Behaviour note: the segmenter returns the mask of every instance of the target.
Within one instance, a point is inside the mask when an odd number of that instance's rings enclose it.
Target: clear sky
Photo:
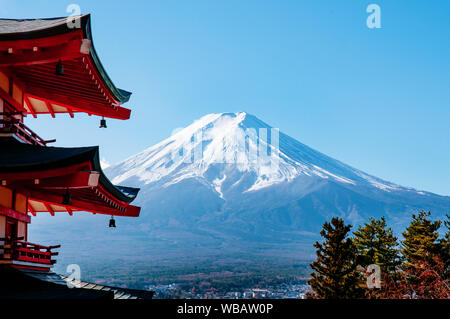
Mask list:
[[[122,1],[0,0],[0,16],[7,18],[29,18],[65,16],[67,4],[78,3],[83,13],[91,13],[94,43],[104,66],[118,87],[132,91],[133,95],[127,106],[133,109],[131,121],[108,120],[108,130],[99,130],[97,117],[78,116],[74,119],[63,116],[28,119],[26,123],[45,138],[58,138],[58,146],[101,145],[102,157],[113,163],[140,151],[169,136],[174,128],[183,127],[207,113],[247,111],[313,148],[369,173],[396,183],[450,196],[450,1],[428,1],[374,0],[319,1],[207,0]],[[366,8],[372,2],[381,7],[381,29],[369,29],[366,25]]]

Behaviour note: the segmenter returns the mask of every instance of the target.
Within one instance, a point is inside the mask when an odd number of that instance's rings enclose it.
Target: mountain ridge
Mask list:
[[[119,253],[132,259],[166,260],[170,257],[179,260],[190,259],[194,254],[200,258],[207,256],[261,256],[279,258],[309,259],[314,253],[313,243],[321,238],[319,234],[324,222],[337,215],[355,227],[372,217],[379,218],[383,215],[398,237],[410,221],[412,214],[422,210],[431,211],[434,219],[442,219],[450,210],[450,197],[401,186],[370,175],[315,150],[279,131],[252,115],[242,112],[208,114],[170,137],[104,170],[108,177],[115,183],[142,188],[134,204],[142,207],[140,218],[116,218],[117,228],[112,231],[104,226],[108,221],[100,217],[82,216],[39,216],[32,224],[35,241],[46,242],[55,238],[63,238],[64,253],[60,258],[77,261],[80,249],[106,259]]]
[[[122,183],[130,176],[137,176],[147,184],[158,181],[159,176],[163,177],[173,172],[169,169],[165,171],[161,168],[162,163],[166,169],[170,160],[162,157],[174,151],[174,146],[180,148],[186,145],[188,140],[200,131],[205,131],[203,142],[218,144],[216,140],[226,138],[224,132],[231,131],[231,136],[235,141],[225,141],[226,151],[233,153],[239,146],[236,141],[240,133],[245,134],[243,130],[261,129],[274,130],[271,126],[252,115],[245,112],[237,113],[222,113],[206,115],[172,136],[139,153],[111,166],[107,170],[112,176],[113,182]],[[356,169],[313,149],[281,132],[279,132],[279,159],[285,172],[274,172],[281,176],[280,182],[291,180],[301,174],[312,173],[319,176],[338,179],[343,182],[352,183],[366,181],[377,187],[385,189],[400,189],[413,191],[413,188],[405,187],[386,181]],[[218,163],[213,161],[218,159],[212,155],[218,153],[217,145],[211,150],[211,145],[202,145],[203,157],[199,163],[205,166]],[[199,171],[200,166],[193,163],[187,168],[194,173],[190,176],[201,176],[205,171]],[[262,168],[248,165],[242,170],[253,171]],[[212,128],[220,133],[212,132],[219,136],[210,137]],[[121,175],[117,173],[119,165],[125,173]],[[227,126],[219,123],[228,117]],[[187,150],[191,152],[199,145],[195,145]],[[233,157],[234,154],[225,154],[225,157]],[[158,166],[152,163],[161,160]],[[261,143],[261,137],[257,136],[258,142]],[[272,183],[265,183],[266,187]],[[177,167],[172,164],[173,169]],[[180,166],[180,162],[175,164]],[[272,179],[274,174],[271,172]]]
[[[191,232],[201,228],[215,234],[220,234],[225,242],[231,234],[245,241],[250,238],[267,239],[269,234],[273,234],[271,242],[276,243],[278,238],[296,241],[295,234],[318,234],[324,221],[334,216],[340,216],[356,226],[370,217],[386,216],[395,228],[403,227],[413,213],[421,209],[432,210],[439,217],[450,210],[450,198],[398,185],[373,176],[315,150],[279,131],[251,114],[241,112],[208,114],[170,137],[123,161],[109,167],[106,172],[115,183],[123,183],[143,188],[136,204],[143,205],[143,222],[149,222],[149,227],[163,236],[166,227],[187,226]]]

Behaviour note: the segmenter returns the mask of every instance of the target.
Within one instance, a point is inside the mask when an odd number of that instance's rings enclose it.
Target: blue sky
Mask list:
[[[1,17],[25,18],[65,16],[67,4],[78,3],[83,13],[91,13],[95,47],[106,69],[117,86],[132,91],[133,95],[127,106],[133,109],[131,121],[108,120],[108,130],[98,130],[98,118],[85,116],[30,119],[26,123],[45,138],[57,138],[59,146],[101,145],[102,156],[110,162],[117,162],[169,136],[174,128],[185,126],[207,113],[247,111],[313,148],[369,173],[396,183],[450,196],[450,41],[450,1],[358,1],[258,1],[254,0],[190,1],[50,1],[38,0],[28,1],[0,0]],[[368,29],[366,25],[366,8],[372,2],[381,7],[381,29]]]

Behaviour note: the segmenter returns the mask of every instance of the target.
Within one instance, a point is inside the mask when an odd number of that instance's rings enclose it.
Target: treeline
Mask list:
[[[310,266],[313,270],[312,277],[308,282],[312,288],[312,292],[308,294],[308,298],[333,299],[367,298],[388,299],[450,299],[449,278],[449,236],[449,214],[444,222],[447,231],[443,237],[439,238],[439,231],[442,222],[430,220],[430,212],[421,211],[418,215],[412,215],[412,219],[410,224],[403,233],[403,241],[399,242],[392,230],[387,224],[385,218],[377,219],[370,218],[368,222],[361,226],[350,236],[351,225],[346,225],[342,219],[334,218],[329,222],[324,223],[321,233],[324,241],[315,243],[317,258]]]

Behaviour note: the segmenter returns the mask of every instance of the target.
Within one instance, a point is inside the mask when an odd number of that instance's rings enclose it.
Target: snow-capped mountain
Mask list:
[[[411,214],[421,209],[431,210],[436,218],[450,211],[450,198],[400,186],[370,175],[314,150],[277,130],[252,115],[242,112],[206,115],[172,136],[140,153],[106,169],[107,173],[114,183],[142,187],[137,203],[143,207],[139,223],[142,229],[162,240],[177,245],[185,245],[189,242],[199,246],[210,243],[219,248],[251,246],[278,249],[283,245],[302,242],[309,243],[316,239],[323,222],[333,216],[339,216],[356,225],[372,217],[386,216],[394,229],[402,227],[409,221]]]
[[[141,191],[135,203],[143,208],[139,218],[117,218],[117,229],[107,229],[108,216],[91,216],[81,213],[72,215],[62,214],[55,216],[39,215],[33,222],[32,241],[53,243],[57,239],[63,246],[62,263],[87,263],[81,260],[80,251],[84,251],[86,260],[91,261],[93,256],[102,256],[102,260],[128,255],[128,260],[162,260],[212,256],[241,256],[260,255],[276,257],[308,258],[314,254],[313,242],[318,239],[323,222],[336,215],[355,225],[367,221],[369,217],[385,216],[398,236],[410,220],[411,214],[423,209],[431,211],[434,218],[441,218],[450,211],[450,198],[400,186],[367,174],[314,150],[268,125],[254,116],[244,113],[223,113],[206,115],[170,137],[138,154],[105,169],[105,173],[117,184],[140,187]]]
[[[253,191],[284,182],[289,182],[300,177],[316,177],[353,185],[365,184],[388,191],[393,190],[407,190],[407,189],[367,174],[316,151],[271,127],[254,116],[243,112],[238,113],[224,113],[207,115],[163,141],[112,167],[108,171],[115,184],[125,183],[132,179],[140,186],[162,182],[163,188],[189,178],[198,178],[217,191],[221,197],[230,187],[237,188],[243,179],[239,175],[252,174],[252,182],[246,184],[246,191]]]

